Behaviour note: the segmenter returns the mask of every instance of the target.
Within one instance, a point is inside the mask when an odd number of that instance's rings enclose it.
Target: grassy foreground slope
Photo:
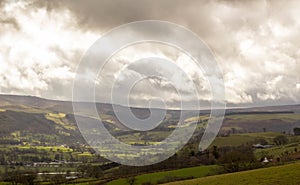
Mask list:
[[[163,180],[167,177],[171,177],[188,178],[197,178],[209,175],[215,173],[218,167],[219,166],[213,165],[209,165],[211,166],[202,166],[187,168],[180,169],[176,170],[160,172],[146,174],[135,176],[136,180],[135,184],[138,185],[148,182],[153,183],[151,184],[156,184],[158,181]],[[117,179],[106,184],[108,185],[121,185],[128,184],[124,178],[122,179]]]
[[[214,176],[205,177],[196,179],[181,181],[170,183],[167,184],[170,185],[226,185],[282,185],[300,185],[300,163],[294,163],[296,164],[291,164],[280,166],[265,168],[248,171],[234,173]]]

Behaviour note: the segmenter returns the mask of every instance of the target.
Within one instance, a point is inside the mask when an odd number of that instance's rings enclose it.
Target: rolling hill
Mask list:
[[[296,164],[291,164],[280,166],[266,168],[247,171],[228,174],[213,176],[206,177],[190,180],[174,182],[165,185],[199,185],[197,184],[206,185],[237,185],[235,184],[244,185],[254,184],[257,185],[296,185],[300,184],[300,179],[299,175],[300,171],[300,163],[294,163]]]
[[[16,143],[21,142],[29,142],[27,137],[31,136],[37,138],[48,138],[47,143],[57,143],[59,144],[77,141],[84,142],[79,132],[73,113],[72,102],[51,100],[30,96],[0,95],[0,137],[3,142],[8,142],[11,140]],[[291,133],[294,127],[300,126],[300,115],[298,112],[300,109],[300,105],[289,105],[285,106],[250,108],[230,109],[226,110],[226,114],[220,134],[251,132],[261,132],[265,131],[272,132],[282,132]],[[133,135],[142,133],[130,131],[126,126],[119,122],[114,112],[111,104],[97,103],[96,106],[100,117],[106,127],[112,134],[121,138],[131,138],[129,142],[134,142]],[[176,127],[181,112],[177,110],[167,110],[167,115],[161,125],[154,129],[152,133],[152,140],[159,135],[165,136]],[[195,115],[195,111],[191,111],[185,110],[185,122],[188,123],[196,122],[205,124],[209,118],[209,111],[201,111],[200,117]],[[83,111],[80,119],[84,119],[90,129],[94,127],[90,123],[96,122],[98,118],[90,117],[87,112],[92,103],[82,102],[76,102],[87,108]],[[142,119],[149,116],[149,110],[145,108],[138,108],[132,107],[131,110],[136,116]],[[135,139],[140,141],[139,135]],[[123,106],[115,105],[121,107]]]

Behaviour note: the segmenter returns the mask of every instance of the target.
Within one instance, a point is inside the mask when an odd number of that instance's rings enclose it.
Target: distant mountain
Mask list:
[[[72,114],[73,112],[72,102],[68,101],[62,101],[45,99],[33,96],[9,95],[0,94],[0,107],[5,107],[9,109],[27,109],[25,108],[44,110],[61,112],[68,113]],[[290,105],[268,106],[256,107],[234,108],[230,107],[225,111],[228,113],[237,113],[242,112],[240,113],[251,112],[270,112],[291,111],[296,113],[300,113],[300,104],[296,104],[294,105]],[[96,103],[98,109],[104,112],[108,112],[113,110],[111,104],[103,103]],[[143,108],[131,107],[134,112],[138,114],[142,114],[149,113],[147,108]],[[88,107],[94,104],[90,102],[81,102],[79,103],[87,107]],[[209,110],[201,110],[201,112],[206,114],[210,112]],[[174,110],[169,110],[170,112],[173,111],[174,113],[180,111]],[[121,107],[123,106],[117,105]]]
[[[51,100],[30,96],[0,95],[0,142],[7,142],[22,143],[27,142],[39,144],[41,142],[49,145],[54,144],[70,144],[76,141],[84,144],[84,141],[77,126],[73,113],[72,102]],[[263,107],[228,109],[226,111],[226,116],[223,123],[222,129],[219,133],[238,132],[262,132],[263,130],[279,132],[291,132],[293,127],[300,125],[300,105],[285,105],[281,106]],[[117,119],[111,104],[97,103],[96,106],[101,119],[108,130],[113,134],[120,135],[122,132],[127,133],[131,131]],[[176,125],[180,116],[180,111],[176,110],[167,110],[167,116],[163,122],[156,130],[168,131]],[[84,119],[87,124],[87,129],[94,129],[89,123],[97,122],[97,118],[89,117],[89,107],[94,104],[86,102],[77,102],[87,109],[83,111],[80,119]],[[150,114],[149,110],[145,108],[131,108],[131,111],[138,117],[142,119],[147,118]],[[185,117],[197,122],[198,118],[195,114],[195,111],[185,111]],[[208,118],[209,110],[205,110],[200,113]],[[124,108],[123,106],[116,105],[117,107]]]
[[[73,112],[72,102],[51,100],[30,96],[0,95],[0,144],[4,142],[21,143],[25,142],[40,144],[41,141],[47,145],[70,144],[78,140],[80,143],[84,143],[84,141],[77,126]],[[96,106],[100,117],[106,128],[113,133],[120,129],[126,133],[130,130],[119,122],[115,115],[111,104],[97,103]],[[96,123],[98,118],[89,117],[89,108],[94,104],[86,102],[79,102],[84,109],[80,118],[82,120],[87,123],[86,130],[92,130],[94,126],[89,123]],[[149,109],[135,108],[130,109],[141,119],[148,117],[150,114]],[[168,119],[167,124],[176,124],[176,118],[179,116],[177,111],[170,110],[168,113],[172,119]]]

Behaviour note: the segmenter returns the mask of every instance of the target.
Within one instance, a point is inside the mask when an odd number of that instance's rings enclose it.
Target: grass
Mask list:
[[[73,125],[70,125],[66,119],[64,119],[66,116],[66,114],[62,113],[47,113],[45,116],[45,118],[51,121],[52,121],[57,124],[67,129],[71,130],[75,130],[77,128]]]
[[[215,145],[220,147],[225,146],[238,146],[249,143],[253,143],[258,139],[264,139],[270,143],[272,144],[273,142],[273,138],[275,138],[277,136],[282,135],[281,133],[267,132],[260,132],[258,133],[250,133],[236,134],[225,137],[217,137],[214,141],[212,145],[212,146]]]
[[[49,152],[50,151],[54,151],[54,152],[58,151],[65,152],[72,152],[72,149],[63,147],[64,146],[6,146],[4,147],[8,148],[6,147],[11,148],[18,148],[19,150],[26,149],[24,150],[29,149],[45,150]],[[3,146],[1,146],[0,147],[1,148],[5,146]]]
[[[270,138],[272,139],[276,137],[277,136],[282,135],[281,133],[271,132],[259,132],[255,133],[245,133],[242,135],[247,136],[259,138],[270,139]]]
[[[161,141],[170,135],[171,132],[167,131],[152,131],[147,133],[147,137],[152,139],[145,140],[142,140],[140,133],[127,134],[125,135],[118,136],[118,139],[123,142],[129,144],[134,144],[132,143],[140,144],[144,144],[146,142],[151,143],[153,144],[159,142],[157,141]],[[149,142],[147,141],[149,140]]]
[[[66,114],[62,113],[49,113],[47,114],[49,117],[58,118],[63,118],[67,115]]]
[[[96,185],[100,184],[103,180],[96,179],[92,178],[83,178],[79,179],[76,179],[69,182],[68,184],[84,185]]]
[[[185,178],[186,177],[190,177],[197,178],[202,177],[216,173],[218,166],[212,165],[210,166],[201,166],[189,168],[185,168],[176,170],[161,172],[152,173],[140,175],[136,176],[136,181],[135,185],[139,185],[146,182],[157,183],[157,181],[162,180],[166,177],[181,177]],[[127,180],[123,178],[122,179],[118,179],[107,183],[107,185],[124,185],[129,184],[125,181]]]
[[[10,168],[7,165],[6,167],[2,165],[0,165],[0,173],[4,173],[6,170],[9,171],[13,171],[17,169],[17,170],[24,171],[30,171],[34,172],[38,170],[40,172],[59,172],[63,171],[65,172],[69,170],[72,171],[76,171],[76,167],[67,167],[61,166],[57,167],[53,166],[49,167],[32,167],[20,166],[14,169]]]
[[[202,115],[204,116],[199,116],[187,118],[187,119],[183,121],[188,122],[203,121],[201,122],[206,121],[209,119],[209,115]]]
[[[248,142],[252,142],[256,139],[250,136],[240,134],[238,135],[233,135],[226,137],[217,137],[214,141],[212,145],[212,146],[215,145],[219,147],[230,146],[239,146]]]
[[[299,150],[300,152],[300,143],[293,143],[289,144],[281,146],[277,146],[270,148],[265,149],[261,149],[255,150],[255,155],[259,158],[267,156],[273,156],[273,158],[275,158],[283,156],[286,152],[290,153],[294,153],[296,148],[298,152]]]
[[[90,157],[94,156],[90,153],[88,152],[85,152],[78,154],[78,156],[83,156]]]
[[[226,116],[226,118],[232,119],[238,121],[244,121],[242,122],[249,121],[258,121],[279,119],[283,120],[287,122],[292,122],[300,119],[300,114],[236,114],[238,115],[234,115]]]
[[[273,140],[276,136],[283,135],[283,134],[279,133],[269,132],[262,132],[258,133],[249,133],[237,134],[231,135],[227,137],[218,137],[216,138],[211,146],[215,145],[219,147],[230,146],[239,146],[245,144],[254,144],[257,139],[264,139],[269,143],[274,145]],[[292,153],[296,152],[295,151],[295,147],[299,152],[300,150],[300,144],[299,142],[300,136],[295,136],[285,135],[289,140],[289,144],[280,146],[276,146],[269,148],[263,149],[259,149],[255,150],[255,155],[259,158],[267,156],[273,156],[274,158],[282,156],[285,152]]]
[[[226,185],[256,185],[300,185],[300,163],[294,163],[296,164],[291,164],[280,166],[266,168],[248,171],[221,175],[206,177],[195,179],[170,183],[167,184],[170,185]]]
[[[5,111],[7,110],[17,112],[32,113],[39,113],[37,114],[49,112],[48,110],[44,110],[31,107],[23,105],[15,105],[17,106],[11,105],[6,105],[9,106],[4,108],[6,109],[1,108],[1,110],[5,110]]]

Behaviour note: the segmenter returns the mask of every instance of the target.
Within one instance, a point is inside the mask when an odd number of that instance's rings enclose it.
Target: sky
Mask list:
[[[46,0],[42,1],[34,0],[0,0],[0,93],[5,94],[31,95],[50,99],[65,100],[71,100],[73,83],[78,66],[82,58],[95,41],[112,29],[118,26],[135,21],[152,20],[168,21],[185,27],[199,36],[205,42],[212,52],[222,72],[224,81],[226,103],[230,106],[257,106],[291,104],[300,103],[300,14],[299,10],[300,1],[285,1],[281,0],[267,1],[224,1],[220,0],[204,1],[192,0],[188,1],[170,0],[161,1],[157,0],[89,0],[85,1],[73,0]],[[111,86],[117,79],[119,83],[124,84],[132,78],[143,78],[145,71],[141,65],[131,63],[144,57],[159,57],[172,61],[187,74],[190,75],[200,95],[199,100],[205,104],[210,102],[212,97],[210,87],[205,75],[196,70],[188,56],[174,48],[163,45],[144,43],[125,48],[111,58],[95,81],[98,101],[110,102],[111,92]],[[148,64],[146,72],[153,71],[171,76],[179,83],[175,84],[159,78],[149,78],[141,81],[131,90],[130,101],[134,106],[145,106],[153,99],[164,100],[168,107],[176,107],[180,99],[187,102],[195,101],[189,93],[191,85],[183,78],[184,74],[180,73],[173,75],[172,67]],[[176,88],[186,92],[184,96],[179,97]],[[116,93],[116,99],[122,99],[122,93]],[[122,75],[119,70],[127,66]]]

